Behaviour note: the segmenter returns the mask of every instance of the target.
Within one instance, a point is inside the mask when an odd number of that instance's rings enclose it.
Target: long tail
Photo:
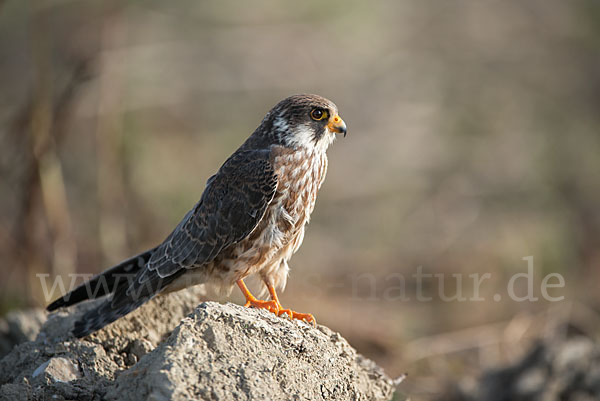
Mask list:
[[[166,287],[185,272],[185,269],[181,269],[174,274],[168,277],[162,278],[155,272],[151,273],[148,281],[140,284],[137,278],[131,282],[124,281],[119,282],[113,296],[105,301],[96,308],[85,313],[80,319],[76,321],[72,332],[76,337],[81,338],[98,330],[136,309],[159,293]]]
[[[46,307],[47,311],[53,311],[59,308],[73,305],[86,300],[96,299],[115,292],[120,282],[127,282],[127,276],[135,277],[147,263],[156,248],[154,248],[128,259],[113,267],[99,274],[53,302]]]
[[[92,333],[134,310],[152,298],[184,273],[186,269],[181,269],[166,277],[160,277],[156,271],[147,270],[146,266],[156,248],[154,248],[128,259],[98,275],[48,305],[47,310],[52,311],[62,307],[73,305],[86,300],[96,299],[108,295],[113,294],[97,307],[86,312],[80,319],[76,321],[72,332],[76,337],[80,338]],[[144,280],[140,280],[143,271]]]

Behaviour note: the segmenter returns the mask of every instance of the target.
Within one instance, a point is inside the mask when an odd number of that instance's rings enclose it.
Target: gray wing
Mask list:
[[[94,309],[88,311],[74,324],[73,333],[76,337],[83,337],[105,326],[142,305],[191,268],[198,268],[214,259],[224,248],[245,238],[255,228],[262,218],[275,193],[277,185],[277,177],[271,164],[269,151],[250,150],[235,152],[208,182],[205,190],[200,200],[162,244],[153,250],[147,262],[132,280],[126,279],[115,280],[115,289],[112,297]]]
[[[225,162],[216,175],[210,178],[200,200],[162,244],[156,250],[150,259],[144,272],[140,274],[138,282],[142,283],[155,274],[162,278],[170,276],[183,269],[195,268],[210,262],[225,248],[243,239],[252,232],[264,215],[267,207],[273,198],[277,185],[277,176],[270,161],[270,152],[266,150],[237,151]]]

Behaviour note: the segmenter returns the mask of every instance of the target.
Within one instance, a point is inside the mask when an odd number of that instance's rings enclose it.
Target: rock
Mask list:
[[[237,305],[206,302],[196,307],[200,294],[187,290],[154,299],[141,308],[96,333],[81,340],[70,337],[69,331],[78,316],[94,305],[85,305],[72,313],[61,312],[51,315],[35,340],[18,345],[0,362],[0,400],[28,399],[111,400],[137,400],[204,399],[219,400],[242,399],[353,400],[391,400],[394,384],[373,362],[362,357],[338,334],[322,326],[315,328],[305,323],[277,317],[270,312],[242,307]]]
[[[180,399],[243,400],[249,399],[348,400],[356,399],[381,400],[390,399],[392,392],[392,382],[373,364],[358,355],[341,336],[322,326],[316,329],[307,324],[279,318],[271,313],[228,304],[203,303],[191,315],[185,318],[164,343],[160,344],[154,351],[144,356],[136,366],[119,376],[114,387],[107,394],[107,399],[146,399],[159,400]]]
[[[0,359],[10,352],[14,346],[24,342],[34,340],[38,333],[42,325],[46,320],[46,312],[40,309],[31,309],[27,310],[10,312],[0,320]]]
[[[61,357],[54,357],[38,367],[32,374],[32,378],[35,378],[41,375],[52,382],[70,382],[81,377],[80,373],[76,365],[69,359]]]
[[[474,386],[460,388],[442,398],[446,401],[519,401],[572,400],[600,400],[600,346],[590,339],[585,337],[573,337],[573,338],[539,342],[520,360],[511,365],[494,369],[483,373]]]

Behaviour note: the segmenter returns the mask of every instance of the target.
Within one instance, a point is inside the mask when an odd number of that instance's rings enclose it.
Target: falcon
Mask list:
[[[346,125],[339,115],[335,104],[321,96],[302,94],[288,97],[280,102],[268,112],[258,127],[208,181],[199,201],[160,245],[128,259],[96,276],[50,304],[46,310],[51,311],[87,300],[108,296],[101,304],[85,313],[74,325],[73,334],[80,338],[92,333],[134,310],[158,294],[171,292],[199,284],[210,284],[229,290],[237,285],[245,297],[247,307],[263,308],[279,316],[283,315],[315,324],[315,318],[310,313],[299,313],[282,307],[276,292],[285,288],[289,271],[288,261],[302,243],[306,225],[314,208],[317,194],[325,178],[328,162],[326,151],[338,133],[346,136]],[[244,279],[252,275],[258,275],[270,295],[270,300],[260,300],[253,296],[244,283]]]

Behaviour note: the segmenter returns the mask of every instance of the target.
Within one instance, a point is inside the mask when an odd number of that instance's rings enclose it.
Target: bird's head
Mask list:
[[[259,134],[267,135],[275,142],[287,147],[296,148],[321,149],[325,150],[334,140],[336,134],[346,135],[346,125],[338,114],[337,106],[332,102],[318,95],[301,94],[291,96],[278,103],[267,115],[257,130]]]

